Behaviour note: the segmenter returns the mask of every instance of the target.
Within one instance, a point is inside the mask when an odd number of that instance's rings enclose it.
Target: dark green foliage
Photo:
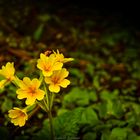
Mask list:
[[[78,132],[80,128],[80,124],[82,112],[83,112],[83,108],[78,108],[72,111],[67,112],[55,118],[54,119],[54,123],[53,121],[55,131],[55,135],[56,139],[62,139],[66,140],[71,139],[75,137],[77,137]],[[50,135],[49,129],[49,125],[48,120],[45,120],[43,124],[43,126],[42,130],[37,133],[34,137],[33,140],[37,140],[39,139],[44,140],[48,139],[46,140],[51,140]]]
[[[82,9],[78,9],[75,13],[75,9],[64,7],[54,14],[52,11],[48,13],[51,8],[47,2],[45,4],[38,1],[34,2],[30,1],[23,1],[19,4],[14,1],[1,0],[2,5],[0,11],[0,64],[2,65],[9,61],[14,62],[18,76],[22,79],[25,75],[31,77],[39,77],[39,71],[36,70],[36,60],[41,52],[52,49],[56,50],[58,49],[68,57],[72,57],[75,59],[72,63],[68,63],[67,67],[69,71],[69,78],[71,82],[70,86],[59,94],[56,95],[52,112],[53,112],[54,120],[55,137],[69,140],[73,138],[83,140],[140,140],[140,38],[140,32],[132,27],[131,28],[120,26],[121,22],[117,22],[117,17],[111,15],[103,17],[96,10],[95,14],[81,14]],[[11,132],[14,140],[26,140],[30,139],[35,140],[51,140],[50,137],[48,118],[47,114],[43,111],[39,110],[29,119],[24,127],[16,129],[10,122],[8,116],[8,110],[15,106],[24,107],[25,105],[22,101],[17,99],[16,90],[13,85],[7,85],[5,89],[0,89],[0,140],[7,140]],[[4,79],[0,76],[0,80]]]

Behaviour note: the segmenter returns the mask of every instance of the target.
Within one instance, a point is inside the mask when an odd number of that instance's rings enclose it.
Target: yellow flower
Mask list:
[[[64,79],[68,76],[69,72],[64,68],[63,69],[56,71],[54,71],[52,76],[50,77],[45,77],[45,81],[48,85],[49,83],[49,90],[52,92],[58,93],[60,91],[60,87],[66,88],[70,83],[70,81],[66,79]]]
[[[15,72],[14,63],[13,62],[11,63],[9,62],[5,65],[7,66],[2,66],[2,69],[0,69],[0,75],[2,79],[0,82],[0,88],[3,88],[5,84],[13,80],[14,80],[14,76]]]
[[[10,113],[7,115],[11,118],[11,122],[16,126],[20,125],[19,126],[21,127],[24,126],[27,119],[28,119],[28,114],[27,116],[26,110],[15,107],[7,112]]]
[[[18,94],[17,98],[20,99],[27,98],[26,100],[26,104],[29,105],[33,105],[37,98],[37,100],[42,100],[44,98],[45,92],[43,90],[39,89],[41,82],[37,79],[35,78],[32,80],[29,79],[31,78],[25,77],[24,77],[22,82],[22,80],[18,82],[18,86],[21,87],[15,92]]]
[[[75,60],[72,58],[65,58],[63,54],[58,52],[60,51],[58,49],[57,52],[53,51],[53,54],[49,55],[51,56],[55,56],[56,60],[56,61],[64,63]]]
[[[42,53],[40,55],[40,59],[38,59],[37,63],[37,67],[41,70],[42,70],[43,75],[46,76],[51,76],[52,75],[54,70],[60,70],[62,68],[63,64],[64,63],[58,62],[57,62],[55,57],[53,56],[49,56],[49,57]]]

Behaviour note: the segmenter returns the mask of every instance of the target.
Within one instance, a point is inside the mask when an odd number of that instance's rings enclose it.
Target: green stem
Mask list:
[[[54,131],[53,124],[52,111],[53,99],[54,96],[52,92],[51,94],[49,91],[48,95],[49,99],[49,109],[48,114],[50,127],[51,136],[51,140],[55,140],[55,136]]]
[[[49,121],[50,129],[51,136],[51,140],[55,140],[55,137],[53,125],[53,120],[51,110],[48,112]]]
[[[53,125],[52,109],[53,103],[54,93],[51,93],[47,90],[45,82],[44,81],[43,88],[44,86],[44,90],[46,94],[46,99],[43,100],[44,104],[46,108],[46,112],[48,113],[49,123],[50,126],[51,140],[55,140],[55,135]]]

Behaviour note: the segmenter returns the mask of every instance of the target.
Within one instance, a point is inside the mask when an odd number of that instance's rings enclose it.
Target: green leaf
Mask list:
[[[101,140],[109,140],[110,132],[111,131],[105,130],[102,132]]]
[[[94,75],[94,69],[95,69],[94,65],[89,63],[88,65],[87,63],[87,69],[86,70],[88,74],[89,72],[89,75],[93,77]]]
[[[98,103],[95,107],[95,110],[96,108],[99,112],[99,116],[102,118],[105,118],[107,114],[107,102],[103,101],[102,103]]]
[[[138,136],[133,132],[131,133],[129,133],[128,136],[128,140],[140,140],[140,136]]]
[[[70,111],[68,109],[62,108],[58,110],[57,114],[58,116],[64,113]]]
[[[96,140],[96,133],[92,132],[93,133],[89,132],[87,133],[83,136],[83,140]]]
[[[72,69],[69,69],[71,75],[76,77],[76,79],[77,77],[80,83],[81,84],[82,84],[85,78],[84,74],[79,70],[75,68],[70,68]]]
[[[119,92],[116,88],[113,92],[107,91],[109,90],[104,90],[100,93],[101,95],[101,99],[105,100],[109,100],[116,99],[118,95]]]
[[[80,88],[76,87],[72,89],[69,94],[68,94],[64,96],[63,105],[65,107],[70,107],[75,105],[76,107],[76,105],[80,106],[84,106],[89,104],[89,94],[87,90],[85,89]]]
[[[124,111],[122,107],[122,103],[118,100],[108,100],[107,103],[107,113],[111,115],[113,115],[117,117],[120,117],[124,115]]]
[[[55,135],[56,139],[60,139],[60,138],[65,140],[69,140],[73,138],[78,138],[77,135],[80,128],[81,115],[83,111],[83,108],[77,108],[71,111],[69,111],[58,116],[59,117],[54,118],[53,122],[55,133]],[[42,130],[37,133],[33,138],[33,140],[37,140],[39,139],[44,140],[48,139],[46,140],[51,140],[50,135],[48,119],[44,121],[44,125]]]
[[[86,108],[85,108],[81,116],[81,123],[84,124],[88,124],[92,126],[93,126],[99,123],[99,120],[97,115],[95,111],[90,107]]]
[[[97,99],[97,94],[95,90],[93,90],[88,93],[89,95],[89,99],[92,101],[97,101],[98,97]]]
[[[43,32],[44,24],[45,23],[41,23],[38,27],[34,33],[33,37],[37,42],[39,40]]]
[[[95,76],[93,80],[93,86],[97,89],[101,88],[100,87],[99,76]]]
[[[46,22],[50,20],[51,19],[50,15],[46,14],[42,15],[44,14],[42,14],[38,16],[38,19],[42,22]]]
[[[127,135],[128,129],[126,128],[121,128],[117,127],[119,128],[114,128],[111,133],[110,138],[110,140],[126,140],[127,139]]]

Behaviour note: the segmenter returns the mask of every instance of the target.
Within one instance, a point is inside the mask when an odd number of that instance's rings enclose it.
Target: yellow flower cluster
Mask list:
[[[40,59],[38,59],[37,63],[37,67],[41,70],[44,77],[45,77],[45,81],[48,85],[49,83],[49,90],[52,92],[58,93],[60,91],[60,87],[66,88],[70,83],[70,81],[66,79],[64,79],[68,76],[69,72],[64,68],[62,68],[64,63],[68,62],[73,60],[73,58],[65,58],[63,54],[61,52],[61,55],[57,49],[57,52],[53,52],[53,53],[49,55],[51,56],[46,56],[45,54],[41,53],[40,55]]]
[[[18,86],[18,88],[16,92],[18,100],[19,99],[26,99],[25,104],[28,106],[23,109],[22,109],[15,107],[13,109],[9,110],[9,114],[7,115],[11,118],[11,122],[15,125],[21,126],[20,127],[25,125],[26,120],[28,120],[28,112],[30,112],[30,106],[34,105],[34,104],[38,103],[47,98],[48,99],[46,91],[47,88],[51,93],[56,93],[60,92],[60,87],[65,88],[70,84],[70,82],[67,78],[69,74],[69,73],[66,68],[63,68],[64,63],[71,61],[73,61],[73,58],[65,58],[64,55],[57,50],[57,52],[53,51],[53,52],[48,54],[42,53],[41,52],[40,57],[37,61],[37,68],[41,70],[41,74],[43,78],[43,80],[42,80],[35,78],[31,79],[28,77],[24,77],[21,81],[15,74],[14,62],[8,62],[5,67],[4,65],[0,70],[0,89],[4,88],[5,86],[11,82],[17,86]],[[41,89],[43,84],[45,83],[46,87],[45,89]]]

